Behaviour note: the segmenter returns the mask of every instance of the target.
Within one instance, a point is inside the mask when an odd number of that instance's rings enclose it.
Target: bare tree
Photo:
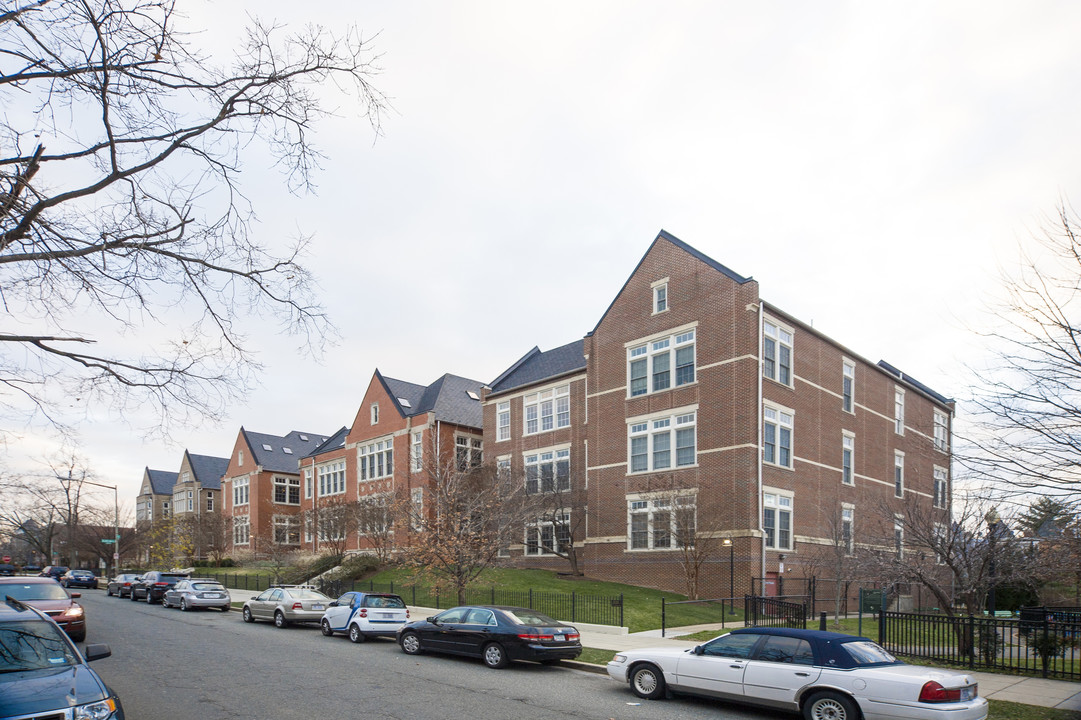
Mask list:
[[[376,494],[361,497],[354,506],[355,526],[358,535],[366,541],[363,549],[374,554],[379,561],[383,563],[390,561],[394,551],[395,504],[392,497],[386,494]]]
[[[806,564],[809,571],[820,581],[824,578],[833,580],[834,626],[839,627],[847,586],[862,576],[864,565],[862,557],[862,549],[855,541],[852,511],[841,506],[834,512],[825,515],[826,543],[812,547],[809,559]]]
[[[320,499],[318,510],[310,511],[307,519],[311,521],[320,547],[325,547],[338,556],[343,556],[349,534],[356,531],[357,527],[356,518],[356,503],[345,500],[343,495]]]
[[[420,495],[398,498],[398,513],[411,534],[411,541],[404,551],[404,560],[420,571],[431,574],[438,583],[445,583],[455,591],[458,602],[465,603],[465,590],[482,572],[493,564],[499,554],[521,530],[528,511],[523,486],[490,465],[475,467],[457,462],[450,453],[438,458],[434,453],[426,461],[428,480]]]
[[[92,558],[97,565],[111,568],[115,571],[119,567],[114,563],[113,554],[117,554],[121,563],[125,559],[134,560],[137,543],[135,532],[131,526],[133,519],[131,509],[100,506],[88,506],[82,513],[81,521],[77,531],[76,542],[82,556],[88,559]],[[115,543],[119,520],[119,544]]]
[[[1018,271],[1002,276],[1006,300],[992,309],[995,329],[982,333],[985,344],[995,349],[991,368],[977,368],[974,389],[975,425],[964,437],[972,447],[958,453],[957,458],[981,478],[1013,496],[1036,491],[1069,501],[1076,500],[1081,492],[1081,436],[1077,419],[1081,416],[1081,326],[1077,309],[1081,299],[1081,242],[1078,216],[1066,204],[1059,206],[1057,218],[1042,229],[1035,252],[1023,254]]]
[[[11,418],[42,418],[61,427],[65,406],[100,401],[119,409],[150,403],[161,410],[161,422],[218,416],[257,367],[237,320],[254,311],[261,319],[275,313],[288,331],[301,334],[300,346],[318,351],[330,329],[323,309],[314,301],[312,277],[300,262],[308,240],[301,238],[280,254],[252,230],[253,212],[238,183],[242,157],[267,147],[294,193],[308,190],[321,157],[310,141],[315,122],[328,114],[327,97],[336,89],[352,97],[377,134],[384,98],[369,82],[377,71],[369,44],[351,27],[338,36],[316,26],[293,33],[255,20],[224,64],[191,46],[171,0],[17,0],[0,10],[0,270],[4,309],[20,323],[0,335],[0,410]],[[153,332],[132,333],[153,323]]]
[[[525,523],[526,555],[543,553],[564,559],[568,563],[570,575],[582,576],[580,549],[574,542],[584,540],[585,532],[587,495],[583,483],[569,471],[569,459],[565,465],[545,466],[538,469],[528,468],[523,483],[531,516]]]

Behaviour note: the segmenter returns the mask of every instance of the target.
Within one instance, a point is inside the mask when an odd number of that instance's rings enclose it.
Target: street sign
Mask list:
[[[115,543],[115,539],[102,539],[101,542],[105,544],[111,544]]]
[[[113,556],[114,561],[118,561],[119,559],[119,555],[118,553],[114,553]]]
[[[11,561],[11,556],[7,555],[3,555],[0,559],[3,563],[10,563]]]

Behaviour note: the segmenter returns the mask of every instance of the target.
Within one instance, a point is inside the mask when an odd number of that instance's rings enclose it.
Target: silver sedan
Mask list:
[[[197,608],[218,608],[225,612],[230,609],[231,598],[227,589],[216,581],[193,578],[178,581],[175,585],[164,593],[163,600],[163,605],[167,607],[177,607],[185,611]]]
[[[284,585],[272,587],[246,602],[243,607],[243,618],[247,623],[257,620],[272,620],[277,627],[282,628],[292,623],[319,623],[326,609],[333,600],[310,586]]]

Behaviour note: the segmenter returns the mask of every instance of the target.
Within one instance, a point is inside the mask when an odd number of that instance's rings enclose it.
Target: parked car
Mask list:
[[[197,608],[218,608],[223,611],[229,611],[231,599],[228,590],[216,580],[196,578],[181,579],[164,593],[162,604],[166,607],[178,607],[184,611]]]
[[[22,567],[22,572],[25,574],[36,574],[40,572],[42,567],[34,564],[29,564]]]
[[[331,636],[337,632],[345,632],[353,643],[359,643],[370,637],[395,637],[398,629],[409,621],[409,613],[403,599],[398,595],[386,593],[356,592],[347,592],[335,601],[330,602],[319,624],[324,636]]]
[[[40,576],[52,577],[52,578],[57,580],[69,570],[69,568],[65,566],[47,566],[40,570],[38,574]]]
[[[575,628],[558,622],[536,611],[517,607],[485,606],[463,606],[449,609],[425,620],[408,623],[397,632],[397,639],[405,654],[416,655],[426,651],[433,651],[479,657],[491,668],[504,668],[512,661],[525,660],[547,664],[578,657],[582,651],[579,633]]]
[[[15,574],[16,570],[15,566],[7,563],[0,563],[0,576],[11,576]]]
[[[89,570],[69,570],[59,578],[60,585],[66,588],[77,587],[82,587],[92,589],[97,589],[98,578]]]
[[[0,577],[0,598],[11,597],[44,612],[64,630],[73,641],[80,642],[85,640],[87,630],[84,608],[74,600],[82,595],[68,592],[49,577],[16,577]]]
[[[130,597],[132,601],[144,600],[149,604],[161,603],[165,592],[180,580],[190,577],[185,573],[150,571],[140,576],[132,583]]]
[[[124,573],[116,576],[108,581],[107,586],[107,596],[116,596],[122,598],[126,596],[130,597],[132,584],[139,578],[139,575],[131,573]]]
[[[272,620],[277,627],[283,628],[292,623],[319,623],[331,601],[329,597],[309,586],[297,585],[277,585],[270,588],[244,603],[242,612],[244,621],[251,622],[258,620]]]
[[[906,665],[868,638],[821,631],[780,628],[745,628],[730,632],[693,649],[651,648],[617,653],[607,666],[610,677],[628,684],[639,698],[659,699],[669,691],[713,697],[801,713],[806,720],[878,720],[904,718],[970,720],[983,720],[988,714],[987,700],[979,696],[977,684],[971,675],[954,671]]]
[[[112,655],[109,646],[104,644],[88,644],[83,656],[73,643],[45,613],[23,602],[13,600],[0,603],[0,712],[6,717],[35,718],[94,718],[100,720],[123,720],[124,712],[119,698],[86,663]]]

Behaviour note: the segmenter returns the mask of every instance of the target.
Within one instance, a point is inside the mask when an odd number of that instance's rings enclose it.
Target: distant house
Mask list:
[[[159,470],[153,470],[147,467],[144,471],[139,494],[136,500],[136,527],[142,529],[158,520],[168,517],[170,513],[170,504],[172,499],[173,489],[179,475],[175,472]]]
[[[283,436],[249,431],[241,426],[229,458],[225,459],[223,487],[226,517],[231,521],[232,552],[256,554],[267,551],[271,545],[299,547],[301,542],[301,482],[299,472],[299,460],[326,441],[326,434],[293,431]]]
[[[386,528],[334,526],[324,522],[327,508],[360,504],[379,506],[407,496],[416,512],[430,512],[426,494],[429,484],[428,462],[436,455],[449,454],[472,466],[483,462],[483,437],[480,395],[483,383],[447,373],[427,386],[386,377],[376,369],[351,426],[338,432],[314,453],[301,459],[304,492],[302,506],[312,521],[305,529],[305,546],[316,553],[329,542],[343,545],[346,550],[371,549]]]

